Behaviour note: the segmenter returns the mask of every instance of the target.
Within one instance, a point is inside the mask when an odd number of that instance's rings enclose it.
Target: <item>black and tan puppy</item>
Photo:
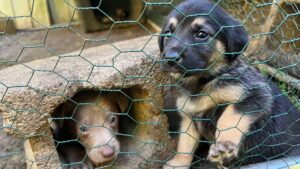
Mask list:
[[[162,60],[161,70],[170,73],[178,85],[176,104],[181,116],[180,131],[176,155],[167,162],[164,168],[190,168],[194,154],[202,138],[209,141],[210,147],[207,155],[207,159],[217,164],[220,168],[224,166],[236,167],[242,165],[270,160],[291,155],[300,155],[300,114],[285,96],[280,92],[276,86],[243,60],[241,54],[247,46],[248,36],[242,25],[217,5],[205,0],[186,0],[174,9],[167,18],[159,42]]]

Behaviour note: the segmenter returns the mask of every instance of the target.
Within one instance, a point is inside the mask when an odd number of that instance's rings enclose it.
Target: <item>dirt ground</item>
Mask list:
[[[13,137],[6,134],[0,126],[0,129],[0,169],[17,169],[26,168],[24,152],[23,147],[23,140],[14,138]],[[0,125],[1,127],[2,125],[2,119],[0,115]]]
[[[13,35],[0,35],[0,69],[25,62],[57,55],[62,55],[70,52],[77,51],[90,47],[108,44],[112,44],[115,42],[147,35],[155,33],[152,28],[146,31],[139,26],[134,26],[126,28],[118,28],[99,32],[89,33],[89,34],[80,32],[76,26],[68,29],[66,28],[58,28],[45,30],[31,31],[26,31],[18,32]],[[1,114],[0,116],[0,169],[19,169],[26,168],[23,146],[23,140],[14,138],[8,135],[3,131]],[[96,42],[102,39],[106,39],[106,41]]]
[[[6,34],[4,35],[0,35],[0,69],[13,65],[47,57],[54,56],[60,56],[70,52],[83,50],[83,49],[92,47],[97,46],[109,44],[113,44],[118,41],[140,37],[141,36],[150,35],[155,32],[149,25],[145,25],[145,29],[138,25],[133,25],[127,28],[113,28],[110,30],[102,31],[91,33],[83,33],[77,26],[73,26],[69,28],[53,28],[44,30],[28,31],[23,31],[16,34],[10,35]]]

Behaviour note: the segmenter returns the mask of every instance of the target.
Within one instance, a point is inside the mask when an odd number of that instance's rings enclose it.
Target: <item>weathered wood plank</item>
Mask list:
[[[65,2],[64,0],[55,0],[53,1],[49,1],[49,5],[51,16],[52,16],[53,24],[67,24],[71,22],[72,17],[74,9],[66,3]]]

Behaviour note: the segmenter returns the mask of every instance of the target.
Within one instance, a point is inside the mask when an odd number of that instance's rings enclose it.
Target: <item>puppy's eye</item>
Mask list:
[[[209,35],[209,34],[203,31],[200,31],[196,33],[195,36],[195,37],[199,39],[204,40],[208,39]]]
[[[109,120],[110,125],[111,124],[115,124],[117,120],[117,119],[116,115],[112,115]]]
[[[87,127],[86,125],[81,125],[83,126],[80,126],[79,130],[82,132],[86,132],[88,128]]]

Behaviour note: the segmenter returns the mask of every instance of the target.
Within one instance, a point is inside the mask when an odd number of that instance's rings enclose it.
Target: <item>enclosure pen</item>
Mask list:
[[[249,42],[238,57],[261,72],[267,78],[268,84],[274,82],[281,89],[282,95],[272,95],[272,99],[286,95],[296,108],[300,108],[299,98],[300,82],[300,0],[210,0],[216,4],[208,13],[186,15],[176,6],[184,0],[59,0],[52,1],[44,0],[0,0],[0,165],[1,169],[23,168],[38,169],[81,168],[160,169],[177,154],[192,155],[176,151],[178,136],[182,134],[190,136],[189,129],[182,131],[178,130],[180,118],[178,112],[185,114],[183,108],[194,95],[188,93],[182,107],[176,106],[176,94],[169,91],[179,91],[182,77],[175,82],[170,73],[161,71],[160,67],[163,61],[159,48],[158,39],[162,37],[177,38],[174,33],[162,32],[166,16],[174,9],[184,18],[180,24],[192,17],[202,16],[217,20],[211,15],[217,5],[223,8],[241,23],[232,27],[244,27],[249,36]],[[230,168],[253,169],[267,169],[300,168],[300,153],[290,157],[287,152],[300,145],[292,145],[287,141],[271,145],[267,143],[281,134],[290,134],[289,131],[278,131],[278,133],[270,135],[252,149],[274,147],[284,145],[290,147],[285,152],[272,157],[266,157],[263,151],[258,154],[252,154],[239,157],[226,167]],[[192,166],[186,166],[181,168],[221,168],[207,159],[207,149],[199,146],[197,150],[198,154],[193,154]],[[103,124],[93,125],[91,121],[97,121],[96,116],[85,114],[79,120],[75,112],[83,112],[84,106],[97,106],[100,111],[89,109],[98,113],[97,117],[103,117]],[[82,139],[97,134],[95,128],[100,128],[113,135],[104,134],[95,138],[106,140],[105,144],[88,147],[92,141]],[[211,98],[217,107],[235,105],[236,102],[217,103],[211,91],[197,94],[196,96]],[[207,44],[219,55],[212,66],[228,54],[213,47],[216,36]],[[212,121],[219,115],[212,115],[209,119],[193,117],[187,126],[196,121],[212,122],[213,127],[218,126]],[[79,93],[97,92],[98,96],[92,99],[77,99]],[[252,157],[258,157],[264,161],[254,164],[242,165],[243,161]],[[199,138],[195,142],[210,145],[216,141]],[[279,119],[290,114],[290,110],[269,119]],[[92,160],[95,154],[104,158],[98,161]],[[102,106],[108,104],[116,107],[108,110]],[[262,128],[245,134],[266,131]],[[219,24],[223,30],[231,26]],[[186,48],[198,44],[184,44]],[[108,122],[117,124],[107,127]],[[71,122],[73,126],[65,130]],[[235,129],[242,131],[235,125]],[[70,110],[69,103],[73,106]],[[93,155],[92,150],[97,150]],[[177,39],[179,43],[185,43]]]

